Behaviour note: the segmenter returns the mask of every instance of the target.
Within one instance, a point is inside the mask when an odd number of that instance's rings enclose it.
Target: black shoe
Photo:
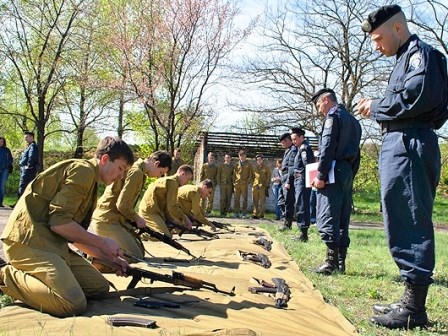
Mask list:
[[[4,208],[5,206],[6,205],[0,204],[0,208]]]
[[[327,254],[325,262],[319,266],[319,267],[313,270],[312,271],[319,274],[326,275],[331,275],[339,270],[338,259],[338,247],[332,248],[327,247]]]
[[[303,232],[301,235],[297,236],[296,236],[290,239],[292,240],[305,243],[308,241],[308,235],[304,235]]]
[[[255,215],[253,215],[252,214],[251,219],[259,219],[259,217]]]
[[[383,326],[390,329],[400,329],[398,328],[411,329],[417,327],[426,327],[428,323],[428,319],[425,306],[427,294],[429,286],[427,285],[418,285],[407,283],[405,283],[406,287],[405,292],[399,302],[399,307],[394,309],[383,315],[374,316],[370,318],[370,322],[377,325]],[[396,303],[388,306],[396,305]]]
[[[374,316],[369,319],[371,323],[391,329],[398,329],[402,328],[407,329],[412,329],[416,327],[426,327],[428,323],[428,319],[427,315],[426,310],[420,311],[413,311],[406,307],[400,307],[398,308],[387,313],[388,314]]]

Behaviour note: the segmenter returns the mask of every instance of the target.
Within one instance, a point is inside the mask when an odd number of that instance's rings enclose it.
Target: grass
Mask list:
[[[352,220],[358,222],[365,222],[382,223],[382,216],[380,210],[380,196],[378,191],[359,191],[354,193],[353,198],[355,207],[355,211],[352,215]],[[433,214],[433,220],[436,225],[446,227],[448,228],[448,195],[437,192],[435,200]]]
[[[324,276],[313,273],[309,270],[317,267],[324,260],[326,247],[321,241],[315,226],[310,229],[310,241],[305,244],[292,241],[291,237],[297,234],[297,229],[286,233],[278,232],[274,225],[263,225],[277,241],[282,243],[299,266],[303,272],[323,295],[326,301],[336,306],[342,313],[356,328],[361,335],[368,336],[427,335],[448,334],[448,322],[446,310],[448,306],[448,249],[444,248],[448,245],[448,234],[436,233],[436,266],[434,278],[435,282],[430,288],[427,303],[428,315],[432,324],[428,329],[407,331],[391,330],[371,325],[368,320],[372,313],[372,304],[379,302],[391,302],[400,298],[404,288],[398,274],[398,270],[389,253],[386,243],[384,231],[367,229],[356,230],[352,229],[350,233],[351,243],[347,259],[347,269],[346,274],[339,274],[332,276]]]

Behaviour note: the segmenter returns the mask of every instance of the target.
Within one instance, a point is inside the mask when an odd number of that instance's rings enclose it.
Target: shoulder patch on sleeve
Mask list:
[[[422,59],[421,54],[420,52],[416,52],[410,57],[409,64],[409,68],[410,70],[414,70],[420,67],[422,63]]]
[[[306,159],[307,157],[307,152],[305,151],[304,150],[301,154],[302,159]]]
[[[326,120],[324,124],[324,129],[327,129],[332,127],[333,125],[333,118],[330,118],[326,119]]]

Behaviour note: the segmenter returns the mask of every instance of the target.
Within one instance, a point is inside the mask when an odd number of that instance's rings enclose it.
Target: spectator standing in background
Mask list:
[[[20,198],[28,184],[36,177],[38,171],[39,165],[38,147],[34,139],[34,133],[29,131],[24,131],[24,138],[27,144],[27,147],[20,157],[19,164],[21,172],[20,173],[20,177],[18,193],[18,197]]]
[[[231,162],[232,158],[228,152],[224,157],[224,163],[218,166],[217,180],[220,190],[220,213],[222,216],[226,216],[230,209],[231,201],[233,190],[233,172],[234,168]]]
[[[207,179],[212,182],[212,189],[206,198],[201,198],[201,206],[205,211],[208,215],[213,209],[213,202],[215,190],[215,187],[217,183],[218,166],[215,163],[215,153],[209,152],[207,156],[208,162],[203,164],[201,168],[200,181],[203,181]]]
[[[171,169],[169,171],[167,175],[173,175],[177,173],[177,169],[181,166],[184,165],[184,161],[181,158],[181,152],[180,148],[176,148],[174,151],[172,159]]]
[[[276,162],[276,167],[273,169],[271,177],[273,196],[274,194],[274,201],[276,220],[280,220],[281,216],[281,210],[279,206],[278,205],[278,200],[280,191],[282,184],[281,182],[282,174],[281,168],[282,164],[282,159],[278,159]]]
[[[6,189],[6,184],[9,174],[12,173],[13,163],[13,158],[10,150],[7,146],[5,137],[0,137],[0,207],[4,207],[3,202]]]
[[[260,219],[264,218],[265,211],[265,207],[266,195],[268,192],[270,177],[271,173],[270,170],[264,162],[263,154],[257,154],[256,157],[256,163],[253,168],[253,183],[252,187],[253,205],[253,212],[252,219]]]
[[[253,171],[251,163],[246,160],[246,150],[240,150],[238,154],[239,156],[239,160],[235,166],[234,169],[233,179],[235,196],[234,201],[234,206],[235,218],[238,218],[241,210],[241,218],[245,219],[246,215],[248,200],[248,186],[252,183],[253,175]],[[242,205],[241,207],[240,200],[242,196]]]

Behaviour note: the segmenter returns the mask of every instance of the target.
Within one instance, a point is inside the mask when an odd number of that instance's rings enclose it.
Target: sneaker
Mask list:
[[[2,204],[0,204],[0,208],[4,208],[5,206]]]
[[[241,218],[244,219],[246,219],[247,218],[245,214],[242,214]]]

